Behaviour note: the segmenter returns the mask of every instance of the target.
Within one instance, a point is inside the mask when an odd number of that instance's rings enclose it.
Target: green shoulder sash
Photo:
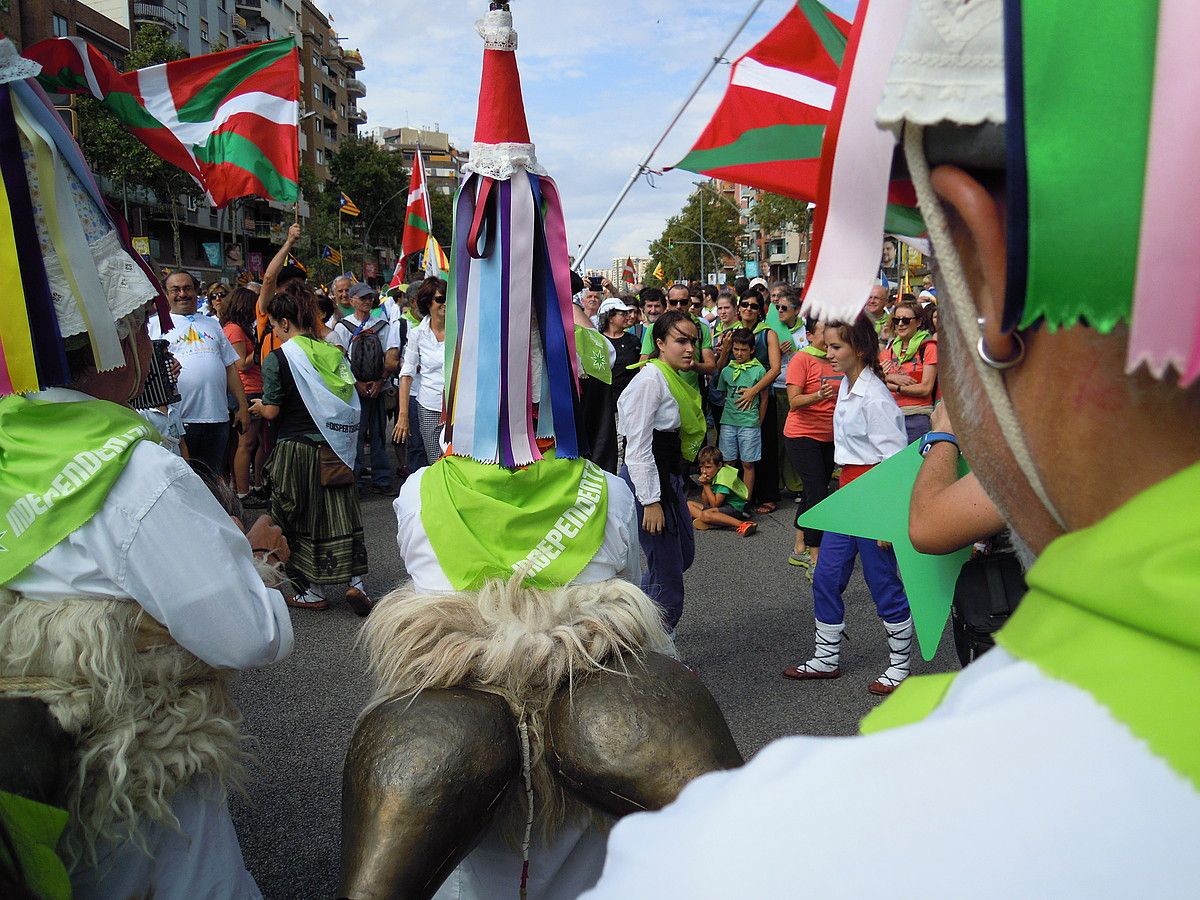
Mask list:
[[[8,583],[44,554],[95,515],[141,440],[160,441],[157,431],[135,411],[104,401],[54,402],[11,395],[0,399],[0,584]]]
[[[686,382],[678,372],[658,357],[647,360],[662,373],[671,394],[679,408],[681,420],[681,439],[683,456],[690,461],[694,461],[702,445],[706,432],[706,425],[701,406],[701,399],[697,389]]]

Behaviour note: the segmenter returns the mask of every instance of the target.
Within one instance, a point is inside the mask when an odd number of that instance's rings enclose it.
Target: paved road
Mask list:
[[[843,677],[834,681],[803,684],[783,679],[779,673],[787,665],[808,658],[812,647],[811,593],[807,579],[785,561],[793,539],[790,503],[775,514],[760,519],[760,533],[745,539],[721,530],[697,533],[697,561],[687,575],[687,603],[676,642],[685,661],[694,666],[719,703],[744,754],[749,757],[771,740],[790,734],[849,735],[876,700],[865,688],[887,666],[884,634],[860,574],[855,575],[847,592],[847,630],[851,638],[843,653]],[[297,647],[290,658],[278,666],[244,675],[237,692],[249,732],[256,737],[260,769],[246,796],[233,799],[232,807],[247,864],[267,898],[327,898],[333,896],[338,871],[341,770],[352,726],[369,693],[362,660],[353,646],[361,621],[342,605],[325,612],[293,611]],[[366,579],[373,596],[381,596],[405,578],[394,544],[394,522],[389,499],[373,496],[363,502],[372,574]],[[915,672],[944,671],[957,666],[947,633],[933,662],[915,661]]]

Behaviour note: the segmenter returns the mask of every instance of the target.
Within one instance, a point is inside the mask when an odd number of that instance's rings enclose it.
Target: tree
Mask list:
[[[454,194],[444,194],[439,191],[432,191],[430,195],[432,218],[432,233],[449,256],[451,249],[454,202]]]
[[[76,97],[79,128],[79,141],[91,168],[104,177],[117,196],[147,192],[152,202],[167,211],[172,225],[174,262],[176,266],[182,265],[180,232],[184,206],[188,199],[198,200],[205,195],[190,175],[156,155],[129,133],[103,104],[90,97]],[[167,32],[157,26],[144,26],[137,32],[135,47],[127,57],[125,70],[130,71],[188,57],[187,50],[171,41]]]
[[[761,192],[758,197],[750,213],[751,218],[768,234],[789,231],[807,232],[811,218],[808,202],[768,192]]]
[[[737,247],[742,231],[739,215],[731,205],[709,190],[700,189],[692,193],[680,213],[668,219],[663,234],[649,245],[649,252],[652,262],[646,284],[657,287],[659,280],[653,277],[653,268],[661,263],[668,283],[680,278],[687,280],[700,278],[702,268],[704,273],[714,272],[726,265],[730,250],[734,255],[734,264],[738,263]],[[704,255],[702,267],[701,258],[702,250]]]
[[[329,162],[330,181],[325,193],[333,205],[342,192],[349,196],[362,213],[359,217],[344,217],[343,229],[349,229],[356,236],[354,241],[346,240],[345,245],[360,248],[365,255],[368,244],[399,247],[403,231],[407,199],[408,174],[400,154],[387,150],[368,138],[352,137],[340,141]]]

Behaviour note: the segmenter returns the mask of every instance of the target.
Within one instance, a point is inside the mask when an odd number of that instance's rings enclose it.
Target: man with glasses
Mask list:
[[[198,312],[197,281],[191,273],[179,270],[166,277],[165,288],[174,327],[163,335],[158,316],[153,316],[147,321],[151,340],[166,339],[181,368],[178,384],[180,396],[180,416],[184,424],[187,447],[191,457],[202,462],[218,477],[227,475],[227,448],[229,437],[229,410],[227,392],[233,396],[237,405],[233,425],[239,433],[249,427],[249,408],[236,367],[239,357],[216,320]]]
[[[690,311],[691,295],[688,285],[681,283],[676,283],[669,288],[666,299],[666,311],[675,310],[688,313],[697,325],[698,333],[696,344],[697,352],[692,370],[680,373],[681,377],[699,390],[699,375],[712,375],[717,371],[716,360],[713,350],[712,333],[708,324],[697,314]],[[651,327],[647,327],[643,337],[640,360],[644,362],[650,358],[654,347]],[[649,298],[646,302],[647,319],[649,317]]]

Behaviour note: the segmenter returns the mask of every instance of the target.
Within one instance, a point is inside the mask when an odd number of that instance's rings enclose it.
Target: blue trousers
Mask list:
[[[667,528],[658,535],[650,535],[641,527],[643,508],[635,499],[635,507],[639,525],[639,543],[647,559],[647,568],[641,580],[641,589],[660,607],[666,627],[674,631],[682,615],[684,602],[684,572],[693,564],[695,552],[694,535],[691,517],[686,501],[686,483],[682,476],[671,475],[677,499],[674,510],[663,509]],[[622,466],[620,474],[632,490],[633,486],[626,468]]]
[[[368,398],[360,395],[361,415],[355,466],[355,472],[359,486],[365,486],[364,472],[366,455],[365,450],[368,439],[371,457],[371,478],[376,487],[391,487],[392,470],[390,457],[387,451],[386,424],[386,413],[382,397]]]
[[[829,624],[841,624],[844,620],[844,605],[842,597],[853,571],[856,556],[861,556],[864,576],[881,619],[888,624],[900,624],[910,617],[909,604],[898,573],[894,550],[880,548],[875,540],[826,532],[820,547],[820,553],[813,578],[814,613],[817,621]]]

